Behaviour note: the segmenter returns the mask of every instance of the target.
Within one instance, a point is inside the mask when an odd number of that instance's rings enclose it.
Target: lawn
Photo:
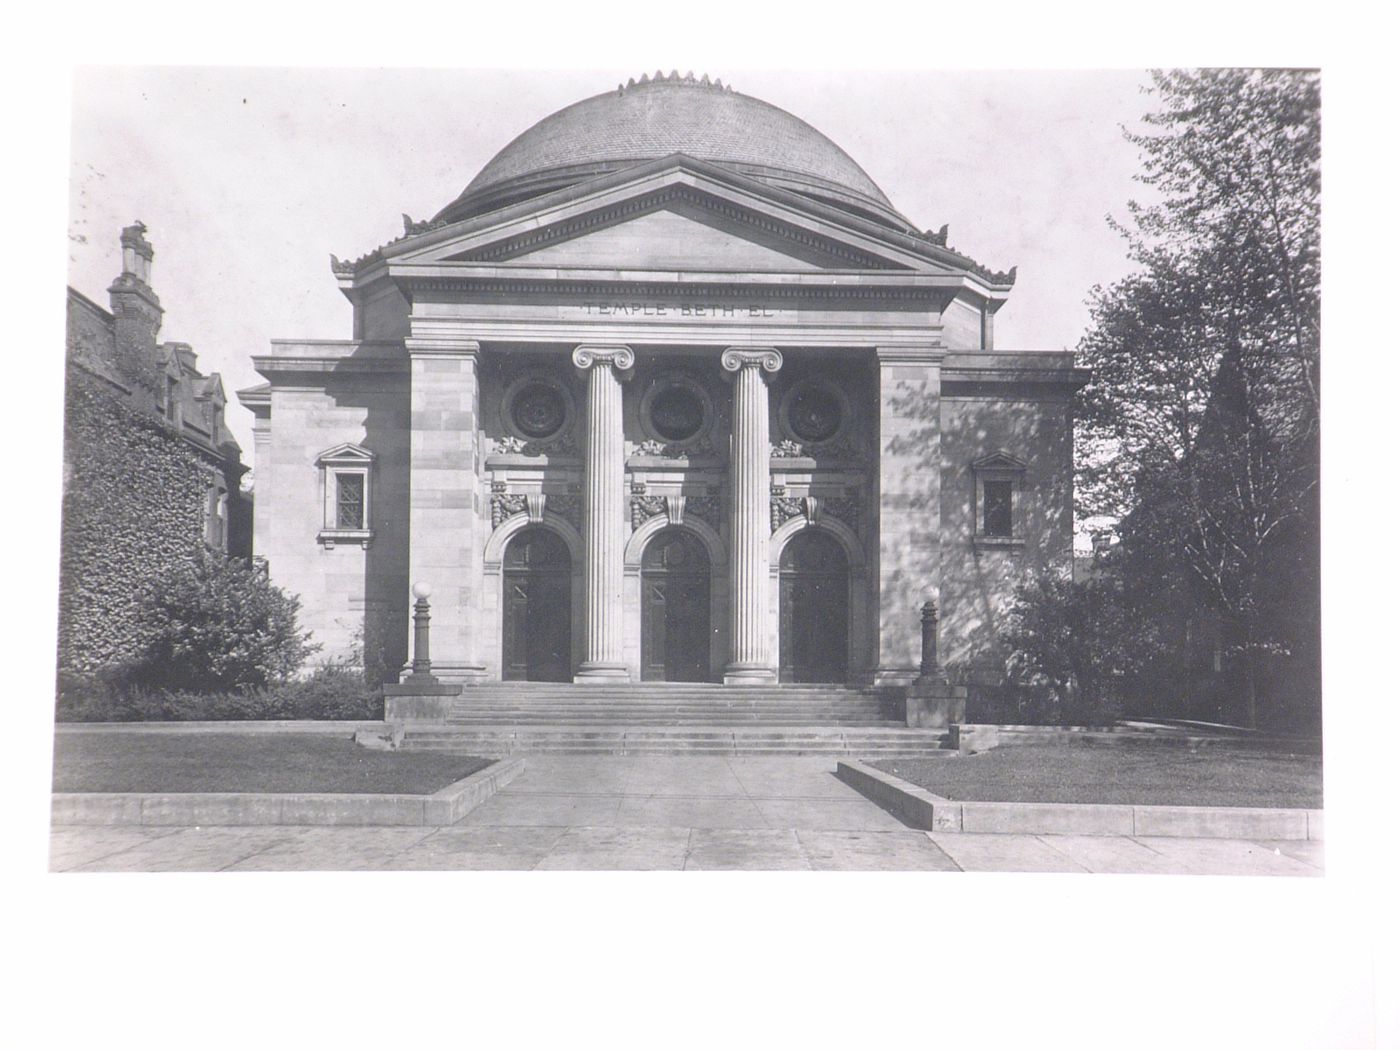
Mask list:
[[[240,734],[110,733],[73,731],[55,735],[53,792],[208,793],[212,792],[430,794],[490,764],[489,759],[443,753],[375,751],[360,747],[347,737],[312,735]]]
[[[1147,744],[1035,746],[1002,747],[971,756],[873,761],[869,763],[942,797],[958,801],[983,801],[1312,808],[1322,807],[1322,758],[1315,755],[1272,754],[1218,746],[1196,750]]]

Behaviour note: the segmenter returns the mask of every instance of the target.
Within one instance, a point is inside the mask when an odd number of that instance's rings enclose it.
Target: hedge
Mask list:
[[[304,678],[290,680],[266,687],[214,693],[201,693],[182,690],[148,690],[126,686],[117,670],[98,675],[61,674],[56,717],[61,722],[280,720],[382,720],[384,711],[382,690],[368,686],[362,673],[354,668],[326,665]]]

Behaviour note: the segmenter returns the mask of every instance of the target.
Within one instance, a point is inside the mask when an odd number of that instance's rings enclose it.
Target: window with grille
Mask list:
[[[366,527],[364,523],[365,495],[364,486],[365,478],[363,474],[337,473],[336,478],[336,527],[342,529],[362,529]]]
[[[979,460],[972,465],[975,478],[975,501],[973,509],[973,542],[978,546],[1018,548],[1024,544],[1025,492],[1026,463],[1003,450]]]
[[[1009,538],[1013,535],[1012,522],[1012,482],[1007,480],[984,481],[982,534],[988,537]]]
[[[372,515],[370,506],[374,455],[368,450],[352,443],[345,443],[325,451],[316,460],[321,472],[321,490],[324,502],[323,524],[317,535],[318,542],[329,549],[340,544],[355,544],[368,548],[373,535],[370,523]]]

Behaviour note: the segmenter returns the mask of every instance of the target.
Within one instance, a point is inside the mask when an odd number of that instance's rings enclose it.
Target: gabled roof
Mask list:
[[[639,211],[681,198],[691,205],[726,211],[738,221],[756,223],[775,236],[793,238],[807,246],[844,256],[844,268],[855,271],[890,269],[970,277],[978,286],[1002,299],[1014,281],[1015,272],[994,273],[946,247],[946,231],[921,235],[904,232],[711,163],[678,153],[606,174],[491,213],[454,221],[415,222],[405,215],[405,234],[350,264],[332,256],[332,268],[347,290],[381,272],[377,264],[410,264],[504,260],[524,246],[573,235],[585,227],[613,221],[617,209]]]

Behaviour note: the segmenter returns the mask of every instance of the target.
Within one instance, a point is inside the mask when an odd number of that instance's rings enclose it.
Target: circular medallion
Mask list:
[[[532,439],[544,439],[552,436],[562,428],[567,416],[567,407],[560,392],[550,385],[540,381],[532,381],[521,387],[515,394],[510,403],[511,420],[521,433]]]
[[[649,420],[653,429],[663,438],[670,441],[686,441],[697,435],[703,427],[705,420],[705,407],[698,395],[687,386],[675,385],[661,391],[651,400]]]
[[[801,440],[815,442],[827,441],[839,431],[842,421],[842,405],[838,396],[823,385],[815,383],[805,383],[795,391],[787,407],[787,422],[793,433]]]

